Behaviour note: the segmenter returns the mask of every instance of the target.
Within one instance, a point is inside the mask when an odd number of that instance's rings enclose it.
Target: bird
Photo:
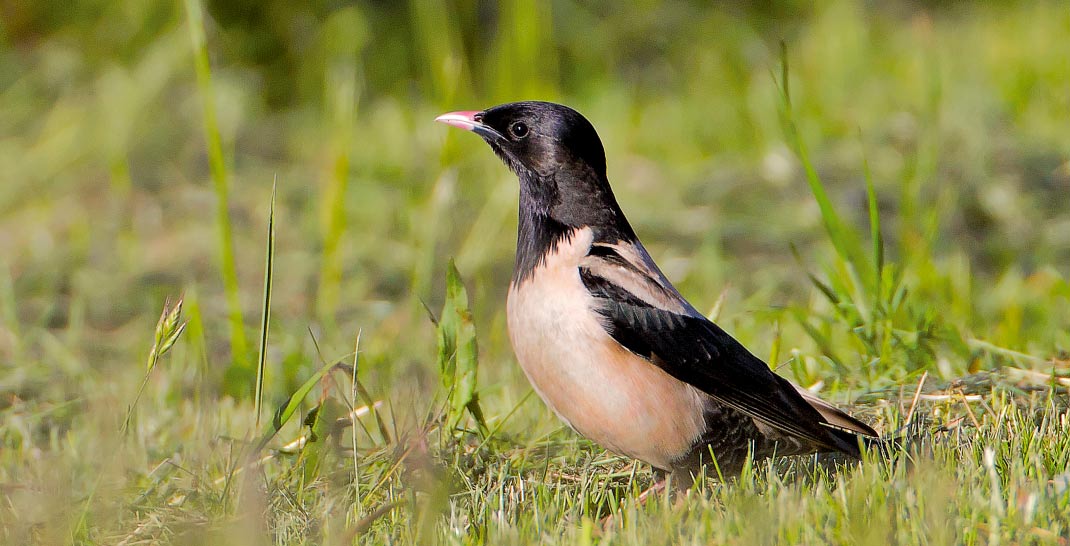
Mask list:
[[[688,302],[666,277],[640,241],[617,201],[608,180],[605,149],[594,127],[583,115],[564,105],[539,101],[505,103],[480,111],[456,111],[437,116],[436,121],[473,132],[481,137],[519,179],[519,221],[514,267],[507,297],[507,324],[516,359],[536,393],[556,415],[579,434],[612,452],[650,464],[662,483],[671,477],[678,487],[690,487],[705,465],[715,465],[711,476],[738,477],[749,460],[817,453],[837,453],[859,459],[865,446],[881,441],[876,430],[771,370],[769,366]]]

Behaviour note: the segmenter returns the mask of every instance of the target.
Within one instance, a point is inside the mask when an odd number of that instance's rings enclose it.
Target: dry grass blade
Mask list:
[[[399,505],[397,501],[388,502],[377,508],[360,520],[337,541],[337,544],[342,545],[352,544],[355,539],[361,534],[368,530],[369,527],[377,520],[388,513]]]
[[[925,382],[928,377],[928,372],[925,370],[919,380],[918,385],[912,398],[911,404],[908,411],[904,427],[908,430],[912,424],[915,413]]]

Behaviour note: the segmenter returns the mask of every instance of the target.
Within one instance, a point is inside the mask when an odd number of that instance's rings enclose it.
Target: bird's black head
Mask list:
[[[565,106],[544,102],[519,102],[496,106],[478,114],[478,121],[492,130],[479,133],[511,169],[520,177],[530,176],[550,178],[569,172],[574,175],[585,175],[605,179],[605,153],[601,142],[593,126],[584,117],[574,110]]]
[[[528,101],[499,105],[483,111],[455,112],[439,116],[436,120],[474,132],[482,137],[519,178],[521,187],[521,230],[525,221],[558,223],[567,228],[591,227],[606,238],[629,239],[634,236],[613,195],[607,179],[605,152],[597,133],[589,121],[576,111],[566,106],[546,102]]]

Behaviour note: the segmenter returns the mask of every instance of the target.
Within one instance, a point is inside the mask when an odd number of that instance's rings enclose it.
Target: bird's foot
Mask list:
[[[635,501],[637,506],[644,506],[650,499],[655,497],[667,488],[668,481],[667,477],[662,477],[651,486],[639,494]],[[600,520],[600,525],[603,532],[609,531],[616,523],[616,513],[611,513]]]

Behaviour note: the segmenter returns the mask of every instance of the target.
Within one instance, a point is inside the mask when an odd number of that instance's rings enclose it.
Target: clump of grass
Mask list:
[[[844,221],[828,194],[825,185],[813,164],[795,121],[789,84],[788,47],[782,41],[779,83],[781,116],[789,142],[802,164],[810,190],[818,205],[825,230],[835,250],[835,259],[826,269],[827,282],[808,272],[808,278],[831,305],[836,319],[846,324],[862,361],[869,383],[888,376],[887,372],[897,369],[912,373],[929,367],[936,358],[935,343],[940,342],[939,334],[951,335],[940,326],[935,312],[911,298],[899,269],[886,259],[877,196],[868,162],[863,154],[863,176],[865,183],[871,250],[867,253],[857,230]],[[808,311],[796,310],[795,315],[797,320],[841,374],[847,375],[852,371],[823,329],[815,326]],[[797,374],[806,376],[796,359],[793,363]],[[795,259],[802,265],[802,260],[794,246]],[[947,340],[962,345],[961,338]]]
[[[255,454],[264,448],[283,428],[297,412],[306,398],[319,383],[336,365],[332,363],[325,363],[305,380],[303,384],[287,397],[285,401],[279,406],[273,416],[268,430],[262,433],[253,452]]]
[[[365,427],[358,419],[367,413],[374,418],[378,426],[379,438],[385,445],[391,437],[377,411],[380,403],[373,400],[357,378],[359,359],[359,334],[354,349],[352,367],[337,361],[328,361],[323,358],[318,342],[310,327],[309,333],[322,365],[287,397],[275,412],[266,430],[261,430],[260,419],[264,395],[267,347],[273,286],[275,246],[275,201],[276,189],[273,185],[268,221],[264,280],[262,296],[262,316],[254,407],[255,421],[253,437],[259,437],[241,459],[245,462],[239,467],[232,467],[226,481],[225,492],[232,488],[230,483],[238,472],[254,466],[258,467],[275,458],[275,454],[262,455],[263,451],[296,416],[317,386],[323,388],[320,399],[305,416],[301,423],[308,431],[277,450],[276,454],[297,453],[293,467],[302,469],[297,487],[299,503],[313,484],[322,480],[330,469],[327,464],[336,460],[331,456],[337,452],[343,429],[350,428],[353,469],[353,489],[356,499],[354,515],[360,518],[342,533],[350,541],[399,504],[393,501],[382,503],[370,511],[365,510],[360,487],[360,462],[357,441],[357,427]],[[352,386],[349,397],[332,391],[331,372],[348,372]],[[467,298],[462,296],[461,308],[467,313]],[[247,481],[241,490],[249,495]],[[476,365],[464,359],[464,367]],[[470,331],[471,341],[474,345],[474,331]],[[368,494],[374,494],[376,487],[372,487]],[[358,405],[361,398],[366,405]],[[370,439],[371,434],[363,429]],[[470,313],[468,319],[471,328]]]
[[[441,314],[436,321],[438,342],[438,362],[441,379],[448,393],[449,409],[446,420],[448,429],[453,430],[458,426],[466,413],[472,416],[482,434],[486,436],[487,428],[480,404],[477,390],[478,352],[474,322],[469,306],[467,291],[454,262],[450,260],[447,267],[446,280],[446,297]]]

